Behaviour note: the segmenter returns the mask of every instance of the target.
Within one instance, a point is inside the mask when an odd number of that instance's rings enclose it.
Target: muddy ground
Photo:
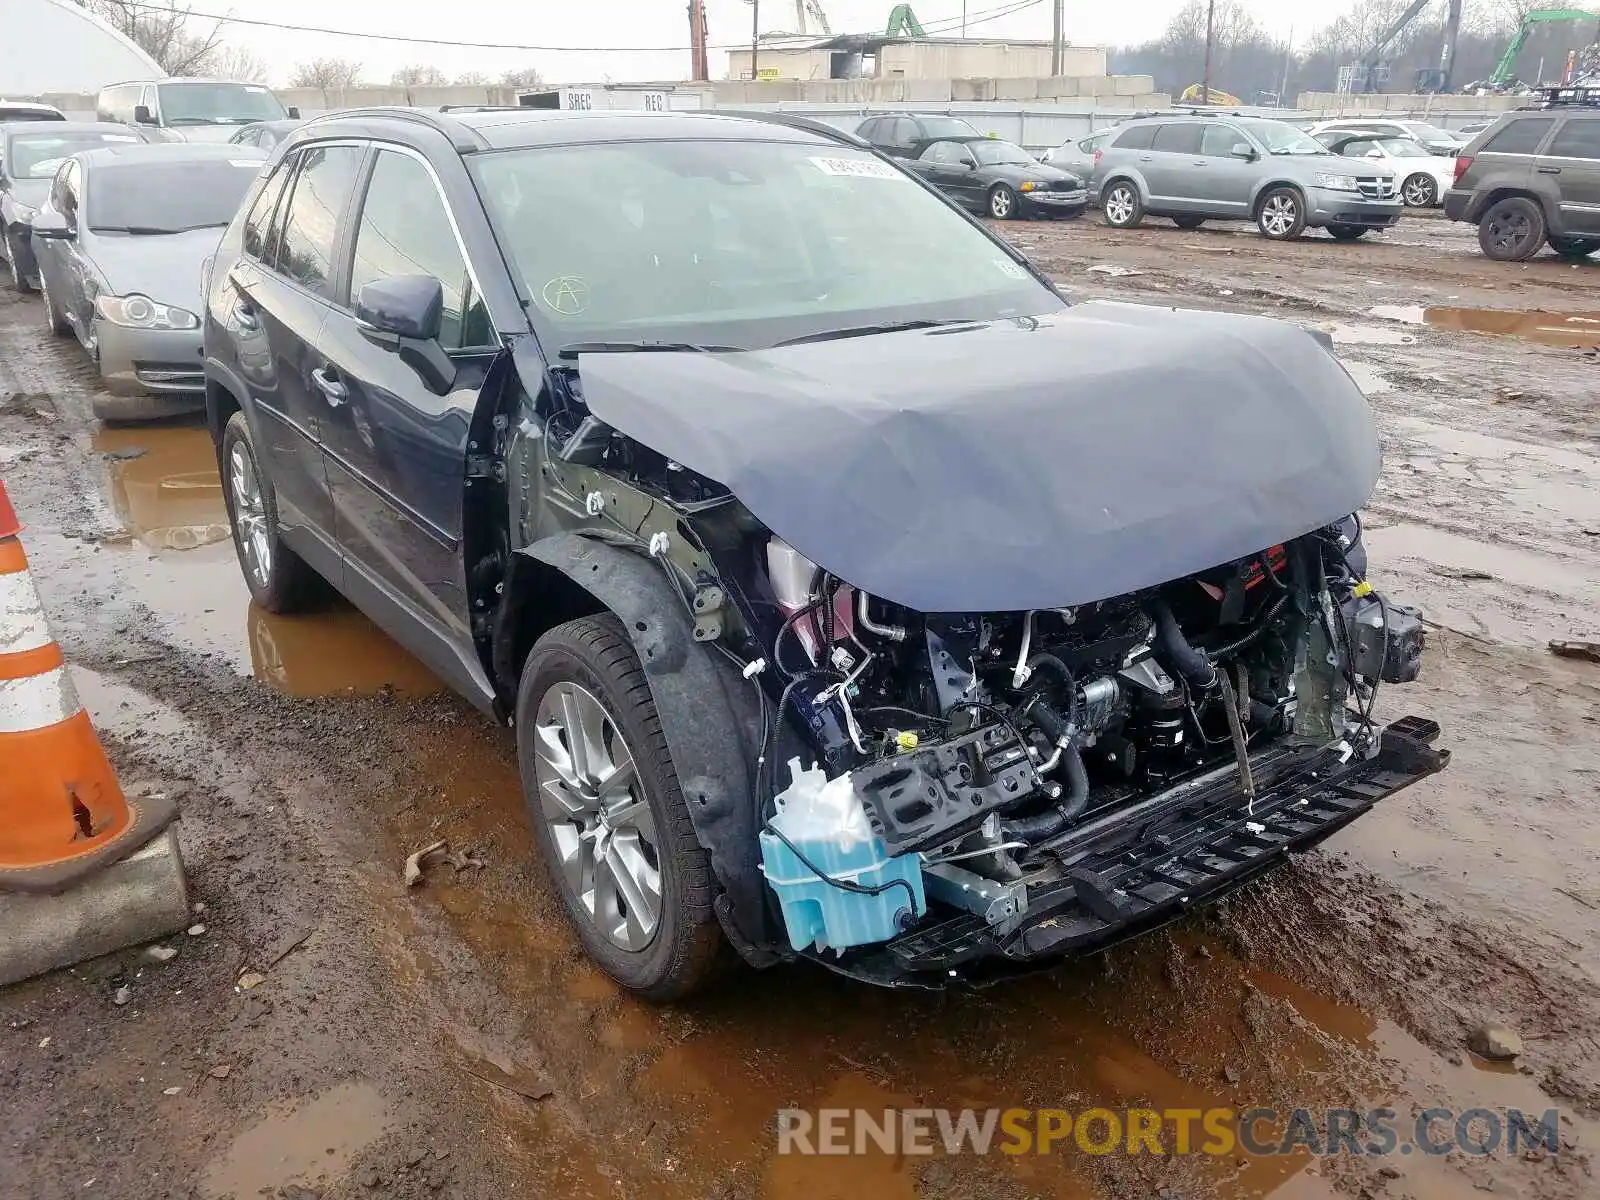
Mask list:
[[[1432,629],[1423,683],[1383,694],[1388,711],[1434,715],[1455,758],[1447,773],[1385,802],[1318,852],[1206,914],[1096,959],[982,994],[890,995],[804,968],[734,973],[706,999],[670,1010],[636,1004],[585,963],[538,871],[524,822],[510,742],[344,604],[291,620],[252,609],[233,559],[210,445],[196,424],[104,429],[88,416],[93,383],[74,344],[47,337],[36,299],[0,298],[0,461],[49,610],[126,787],[182,793],[181,838],[204,931],[167,940],[178,956],[161,966],[134,950],[0,992],[0,1195],[22,1197],[719,1197],[1402,1197],[1595,1195],[1600,1108],[1600,666],[1549,655],[1549,638],[1600,638],[1600,265],[1487,263],[1463,228],[1418,218],[1356,246],[1315,238],[1282,247],[1227,229],[1111,231],[1091,222],[1007,225],[1003,230],[1078,296],[1262,312],[1329,329],[1380,416],[1387,469],[1366,521],[1380,585],[1425,607]],[[774,1110],[788,1106],[1285,1106],[1333,1103],[1562,1108],[1560,1153],[1350,1160],[1054,1156],[805,1158],[775,1154]],[[1527,1045],[1514,1067],[1486,1063],[1465,1050],[1468,1033],[1486,1019],[1511,1025]],[[420,889],[401,886],[404,855],[438,837],[487,865],[434,868]]]

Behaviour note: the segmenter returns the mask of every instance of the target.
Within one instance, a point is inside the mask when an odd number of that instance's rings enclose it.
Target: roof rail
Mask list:
[[[370,118],[374,117],[406,121],[430,127],[450,139],[453,147],[460,153],[469,153],[486,148],[489,143],[476,131],[450,118],[446,113],[400,106],[373,106],[363,108],[339,110],[323,114],[311,119],[317,121]]]
[[[506,105],[470,105],[466,104],[456,105],[447,104],[439,106],[438,111],[442,113],[461,112],[527,111],[526,106]]]

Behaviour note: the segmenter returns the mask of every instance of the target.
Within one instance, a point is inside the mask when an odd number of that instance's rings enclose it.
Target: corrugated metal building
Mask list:
[[[881,35],[844,35],[828,37],[777,36],[762,38],[755,52],[757,76],[764,80],[815,80],[868,78],[891,79],[1038,78],[1051,76],[1052,49],[1049,41],[1013,41],[949,38],[888,38]],[[1106,75],[1108,54],[1104,47],[1066,45],[1060,76]],[[729,50],[727,79],[751,79],[751,49]]]
[[[165,78],[166,72],[138,46],[91,13],[68,0],[2,0],[4,36],[0,38],[0,96],[18,97],[62,93],[93,93],[105,85],[123,80]]]

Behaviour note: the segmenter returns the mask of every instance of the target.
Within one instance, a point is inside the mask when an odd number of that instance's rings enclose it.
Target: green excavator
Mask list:
[[[1496,66],[1486,82],[1492,88],[1501,88],[1513,80],[1516,61],[1534,28],[1540,24],[1561,21],[1591,21],[1600,22],[1600,14],[1591,11],[1566,8],[1562,9],[1539,9],[1528,12],[1523,18]]]

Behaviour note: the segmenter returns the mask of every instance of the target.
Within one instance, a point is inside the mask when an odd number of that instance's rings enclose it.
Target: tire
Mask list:
[[[1269,189],[1257,202],[1256,221],[1259,231],[1270,240],[1287,241],[1298,239],[1304,231],[1306,221],[1305,202],[1298,190],[1288,186],[1280,186]]]
[[[260,467],[247,420],[242,412],[234,412],[225,426],[220,455],[223,491],[237,556],[251,597],[262,609],[282,615],[304,610],[320,588],[319,576],[284,543],[280,536],[275,494],[270,478]],[[254,498],[249,493],[253,482]]]
[[[1495,202],[1481,217],[1478,226],[1480,247],[1485,256],[1496,261],[1525,261],[1535,256],[1545,243],[1547,230],[1544,214],[1539,204],[1528,197],[1515,196]]]
[[[1406,178],[1401,187],[1401,195],[1406,206],[1419,208],[1434,207],[1438,202],[1438,188],[1436,180],[1430,175],[1419,172]]]
[[[1600,238],[1571,235],[1552,235],[1547,238],[1548,245],[1555,253],[1566,259],[1575,260],[1586,258],[1600,249]]]
[[[1352,241],[1360,239],[1369,231],[1368,227],[1342,224],[1327,225],[1327,232],[1332,239],[1343,241]]]
[[[1007,185],[999,184],[992,188],[988,194],[986,202],[986,211],[991,218],[998,220],[1015,219],[1019,214],[1019,201],[1016,193]]]
[[[41,270],[40,287],[43,304],[43,311],[46,327],[53,336],[65,337],[73,332],[72,328],[56,308],[46,278]]]
[[[1108,184],[1102,193],[1101,204],[1104,223],[1112,228],[1131,229],[1140,225],[1144,216],[1144,207],[1136,185],[1126,179],[1117,179]]]
[[[516,720],[520,772],[529,818],[549,876],[589,957],[622,986],[648,1000],[663,1002],[684,998],[704,984],[716,966],[723,939],[712,908],[716,887],[708,855],[696,837],[647,681],[623,624],[609,613],[568,622],[544,634],[529,654],[518,689]],[[632,782],[621,795],[608,800],[593,780],[626,753],[634,766]],[[590,730],[585,758],[601,756],[606,767],[579,769],[570,752],[572,727]],[[608,825],[619,811],[633,814],[626,825]],[[653,883],[656,913],[649,913]]]
[[[1194,230],[1199,228],[1204,224],[1205,218],[1197,215],[1182,215],[1171,218],[1175,225],[1181,230]]]
[[[12,289],[19,294],[26,294],[35,290],[19,266],[21,250],[14,234],[6,233],[6,251],[11,281]]]

